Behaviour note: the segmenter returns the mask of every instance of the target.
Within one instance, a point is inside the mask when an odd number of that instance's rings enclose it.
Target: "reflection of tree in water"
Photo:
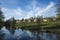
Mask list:
[[[33,40],[57,40],[56,34],[54,33],[49,33],[37,31],[38,32],[32,32],[32,33],[34,36]]]
[[[60,33],[57,33],[56,36],[57,36],[57,40],[60,40]]]
[[[54,33],[47,33],[46,38],[47,36],[48,40],[51,40],[49,39],[54,40],[57,40],[56,34]]]
[[[36,31],[38,32],[32,32],[33,36],[34,34],[33,40],[41,40],[40,35],[40,31]]]
[[[0,40],[4,40],[3,37],[4,39],[4,34],[1,33],[1,30],[0,32]]]
[[[37,34],[37,40],[41,40],[40,35],[39,37],[40,31],[38,31]]]

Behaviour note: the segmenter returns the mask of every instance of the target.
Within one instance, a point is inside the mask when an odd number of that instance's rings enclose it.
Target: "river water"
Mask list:
[[[59,35],[55,33],[51,33],[41,32],[37,32],[26,30],[16,29],[14,33],[13,34],[8,30],[4,27],[2,29],[1,27],[0,36],[3,40],[59,40],[59,38],[60,36],[56,36]]]

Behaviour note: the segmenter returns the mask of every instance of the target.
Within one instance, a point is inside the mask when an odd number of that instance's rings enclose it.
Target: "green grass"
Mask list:
[[[39,28],[50,28],[51,29],[55,27],[55,28],[59,28],[56,26],[60,26],[60,21],[51,21],[49,22],[43,22],[37,23],[33,22],[27,23],[29,22],[22,22],[15,24],[18,26],[16,27],[22,28],[20,27],[30,28],[35,28],[33,25],[39,24],[40,25],[36,27]],[[32,27],[30,27],[30,26],[31,26]]]

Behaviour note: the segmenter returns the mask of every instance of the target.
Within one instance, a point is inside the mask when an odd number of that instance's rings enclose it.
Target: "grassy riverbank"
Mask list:
[[[26,22],[21,22],[17,24],[17,27],[22,29],[35,30],[39,30],[44,29],[41,31],[48,31],[55,32],[59,32],[60,34],[60,21],[51,21],[49,22],[41,22],[37,23],[33,22],[28,23]]]

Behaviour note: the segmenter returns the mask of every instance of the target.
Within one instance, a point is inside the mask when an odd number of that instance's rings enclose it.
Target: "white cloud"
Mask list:
[[[46,10],[43,10],[44,12],[47,11],[55,5],[53,2],[49,2],[51,3],[44,9]]]
[[[33,8],[34,11],[36,8],[36,2],[37,4],[36,0],[33,0],[32,4]]]
[[[52,3],[51,1],[50,4],[45,8],[40,10],[39,8],[36,15],[35,13],[35,16],[42,15],[44,15],[42,13],[49,11],[54,5],[53,1]]]
[[[24,19],[28,18],[33,17],[33,11],[29,11],[27,15],[26,14],[26,18],[25,16]]]
[[[50,9],[55,5],[53,4],[55,3],[51,2],[50,3],[47,7],[43,9],[39,7],[36,6],[36,1],[34,1],[33,4],[33,10],[29,11],[26,17],[24,18],[29,18],[35,16],[35,17],[43,15],[45,12],[52,11]]]
[[[23,11],[19,8],[14,9],[2,8],[2,10],[7,20],[8,19],[11,17],[15,17],[20,16],[23,14]]]

